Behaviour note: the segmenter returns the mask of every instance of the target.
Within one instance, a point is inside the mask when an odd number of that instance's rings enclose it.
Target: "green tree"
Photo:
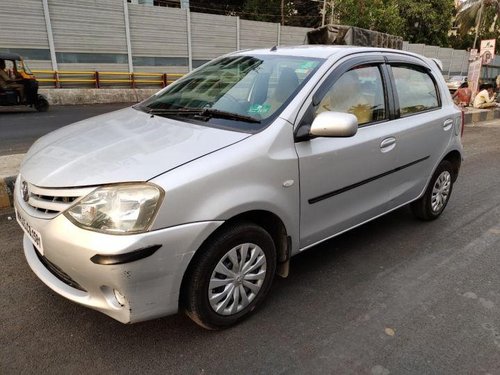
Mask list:
[[[321,1],[301,0],[288,1],[289,6],[288,10],[289,12],[285,18],[285,24],[291,26],[296,26],[314,28],[321,26],[321,15],[322,3]]]
[[[459,31],[463,34],[467,34],[473,29],[477,27],[478,23],[482,25],[488,25],[488,20],[493,22],[489,24],[495,28],[497,19],[500,14],[500,0],[467,0],[462,3],[459,8],[457,14],[457,18],[456,20],[459,26]],[[494,19],[490,19],[492,15]]]
[[[413,43],[423,43],[444,46],[448,46],[448,34],[451,28],[454,5],[454,0],[337,0],[335,14],[338,21],[342,24],[360,27],[400,36]]]
[[[404,20],[405,25],[403,37],[410,42],[415,43],[423,43],[431,45],[446,46],[449,44],[448,34],[451,29],[454,9],[454,0],[398,0],[399,5],[400,15]]]
[[[191,11],[203,13],[208,13],[224,15],[236,15],[242,11],[245,2],[238,0],[228,0],[221,2],[222,1],[206,0],[190,0],[190,7]]]
[[[354,26],[402,36],[404,29],[404,21],[400,16],[399,5],[397,0],[343,0],[341,1],[336,1],[336,5],[334,11],[334,21],[344,25]]]
[[[265,22],[272,22],[277,23],[281,22],[281,0],[246,0],[242,9],[241,17],[245,19],[260,21]],[[287,0],[286,5],[287,11],[289,7],[288,4],[289,2]]]
[[[454,14],[454,0],[336,0],[327,2],[334,5],[333,14],[334,22],[340,24],[360,27],[400,36],[413,43],[424,43],[432,45],[448,46],[450,42],[448,35],[452,25],[452,18]],[[218,2],[211,0],[191,0],[192,10],[206,12],[209,7],[212,13],[231,15],[238,15],[244,19],[278,23],[281,22],[281,0],[251,0]],[[313,28],[321,25],[321,17],[322,1],[306,0],[284,0],[284,13],[285,25],[306,27]],[[499,2],[500,0],[483,0],[486,1]],[[331,4],[326,10],[332,11]],[[327,23],[331,17],[327,16]]]
[[[459,35],[452,40],[452,44],[455,48],[462,41],[467,41],[466,48],[472,48],[477,35],[478,39],[496,39],[497,51],[500,51],[500,24],[499,20],[500,14],[500,0],[468,0],[462,3],[458,10],[456,19]]]

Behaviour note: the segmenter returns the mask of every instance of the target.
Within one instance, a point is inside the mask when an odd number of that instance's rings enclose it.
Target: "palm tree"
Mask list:
[[[500,0],[464,0],[459,7],[456,20],[459,25],[460,34],[465,34],[474,27],[475,31],[475,36],[473,48],[476,48],[476,44],[483,14],[485,8],[493,8],[496,14],[493,23],[492,27],[494,27],[500,13]]]

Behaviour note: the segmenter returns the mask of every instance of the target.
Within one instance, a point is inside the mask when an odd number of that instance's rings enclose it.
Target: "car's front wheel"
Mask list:
[[[241,223],[229,226],[199,250],[201,252],[189,272],[184,290],[183,303],[187,315],[200,325],[209,329],[221,329],[237,323],[245,318],[261,304],[268,292],[274,277],[276,266],[276,251],[272,237],[262,228],[252,223]]]
[[[428,221],[438,218],[444,210],[448,202],[452,192],[453,184],[453,168],[451,163],[444,159],[438,166],[432,177],[424,194],[421,198],[411,203],[411,207],[412,211],[417,218]]]

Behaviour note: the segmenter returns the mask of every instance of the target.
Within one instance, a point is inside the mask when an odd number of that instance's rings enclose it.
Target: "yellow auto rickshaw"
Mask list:
[[[19,54],[0,52],[0,106],[9,106],[24,105],[33,107],[40,112],[44,112],[48,110],[49,104],[46,97],[38,93],[38,82],[26,63]]]

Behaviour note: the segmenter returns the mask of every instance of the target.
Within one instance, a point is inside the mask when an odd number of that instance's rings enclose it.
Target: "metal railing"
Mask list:
[[[131,73],[127,72],[83,71],[73,71],[31,70],[40,84],[44,86],[52,86],[55,88],[82,86],[92,86],[93,88],[116,87],[121,87],[126,86],[132,88],[138,88],[147,86],[164,87],[173,82],[184,75],[176,73],[159,73],[137,72]]]

